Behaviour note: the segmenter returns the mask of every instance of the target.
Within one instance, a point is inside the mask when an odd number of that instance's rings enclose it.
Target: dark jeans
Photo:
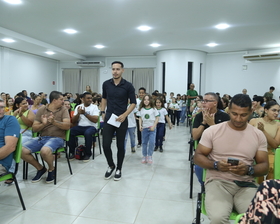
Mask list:
[[[142,143],[142,134],[139,128],[139,119],[136,119],[137,129],[137,133],[138,145],[141,145]]]
[[[85,152],[85,156],[89,156],[89,158],[92,154],[91,149],[92,148],[93,136],[97,131],[95,127],[91,126],[75,126],[70,129],[69,149],[69,150],[71,154],[75,154],[75,149],[77,146],[77,140],[76,136],[79,135],[83,135],[85,139],[85,148],[86,146]]]
[[[160,148],[163,144],[163,138],[165,130],[165,123],[158,123],[157,125],[156,138],[155,145],[156,147],[160,146]]]
[[[170,114],[171,116],[171,122],[174,126],[175,125],[176,111],[175,110],[171,110]]]
[[[177,125],[179,125],[180,118],[181,114],[181,111],[176,111],[176,115]]]
[[[111,146],[113,137],[115,132],[116,132],[116,139],[118,152],[117,153],[117,169],[121,170],[125,154],[124,145],[126,132],[127,132],[128,125],[128,121],[126,118],[125,121],[121,123],[120,127],[118,128],[111,125],[106,122],[104,122],[103,133],[103,148],[105,156],[107,160],[107,162],[110,167],[115,166],[112,156],[112,151]]]

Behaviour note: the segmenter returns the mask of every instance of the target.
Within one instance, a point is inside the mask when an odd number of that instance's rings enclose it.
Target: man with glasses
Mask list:
[[[20,131],[20,127],[18,122],[16,118],[13,116],[5,115],[4,107],[4,101],[0,99],[0,176],[3,174],[7,173],[11,166],[13,158],[13,152],[15,151]]]
[[[203,100],[201,100],[202,106],[202,112],[198,113],[195,118],[192,131],[193,140],[197,140],[199,141],[205,129],[209,128],[210,126],[230,120],[230,118],[228,114],[221,111],[217,109],[218,102],[219,98],[216,94],[212,92],[209,92],[204,95]],[[195,171],[197,176],[200,183],[203,184],[202,178],[202,174],[203,170],[198,166],[196,164],[195,169]]]

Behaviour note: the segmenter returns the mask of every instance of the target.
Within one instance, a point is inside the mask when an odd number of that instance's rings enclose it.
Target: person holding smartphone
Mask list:
[[[249,95],[237,94],[232,99],[229,105],[229,112],[230,120],[210,127],[204,131],[194,156],[194,163],[207,170],[205,184],[206,197],[205,198],[205,204],[208,217],[212,224],[227,223],[233,208],[239,213],[244,213],[247,209],[256,192],[258,184],[255,181],[254,177],[264,176],[269,171],[267,147],[267,142],[264,134],[259,130],[248,123],[248,119],[252,112],[252,103]]]

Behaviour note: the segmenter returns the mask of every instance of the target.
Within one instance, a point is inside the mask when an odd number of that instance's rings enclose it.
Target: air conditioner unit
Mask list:
[[[271,60],[280,59],[280,52],[270,52],[272,53],[267,53],[251,54],[243,55],[243,58],[250,61],[267,60]]]
[[[78,61],[77,60],[76,65],[83,67],[103,67],[105,66],[104,63],[105,62],[99,61]]]

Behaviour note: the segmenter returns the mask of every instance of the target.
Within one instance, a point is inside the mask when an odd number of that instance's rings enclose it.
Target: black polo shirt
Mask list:
[[[102,98],[103,98],[107,100],[107,106],[105,120],[109,119],[112,113],[116,114],[118,116],[122,114],[127,110],[128,100],[129,99],[130,100],[130,104],[136,104],[135,89],[131,83],[122,78],[119,84],[115,86],[113,79],[110,79],[104,82],[102,86]]]
[[[230,119],[229,115],[226,113],[219,110],[217,110],[217,112],[215,114],[215,119],[214,117],[215,123],[216,124],[221,123],[225,121],[229,121]],[[193,124],[193,128],[198,128],[201,124],[203,121],[203,115],[201,111],[200,113],[198,113],[195,117],[194,123]],[[207,123],[205,128],[206,130],[209,126]]]

